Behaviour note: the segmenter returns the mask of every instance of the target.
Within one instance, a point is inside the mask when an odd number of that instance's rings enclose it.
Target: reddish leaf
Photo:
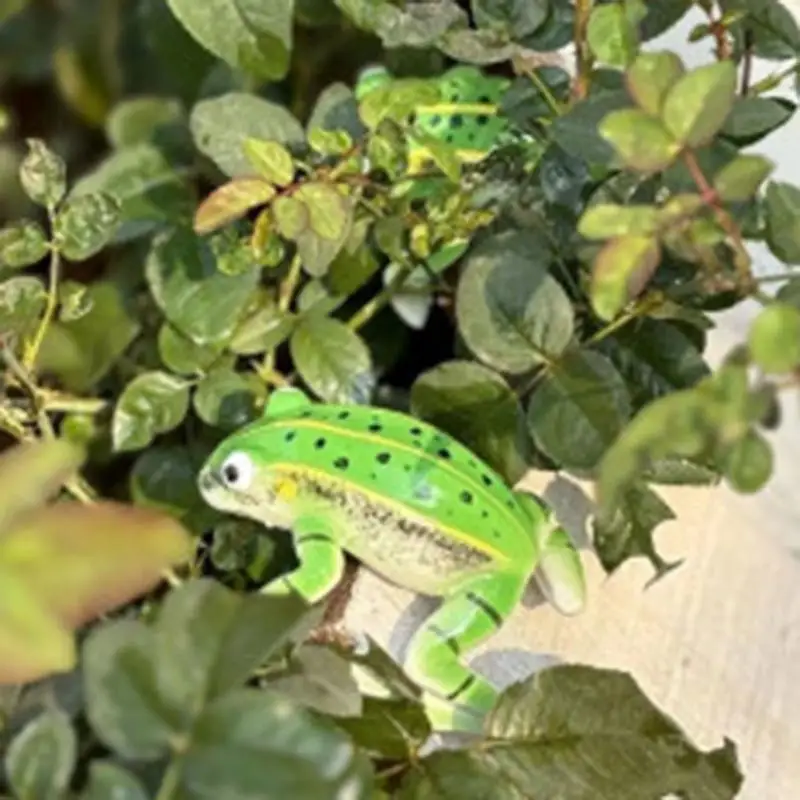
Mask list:
[[[196,211],[194,221],[194,230],[199,235],[205,235],[239,218],[251,209],[268,202],[276,195],[276,189],[262,178],[237,178],[219,187],[205,198]]]

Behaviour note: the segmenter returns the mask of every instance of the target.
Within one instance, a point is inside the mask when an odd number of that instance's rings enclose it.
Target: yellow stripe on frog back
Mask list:
[[[499,113],[499,105],[495,104],[479,103],[438,103],[430,105],[420,105],[416,110],[416,115],[427,114],[451,115],[453,114],[474,115],[484,115],[491,116]]]

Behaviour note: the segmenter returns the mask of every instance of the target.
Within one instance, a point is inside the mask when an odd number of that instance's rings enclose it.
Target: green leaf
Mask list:
[[[252,373],[239,373],[227,367],[220,367],[208,373],[199,383],[193,398],[193,406],[199,417],[209,425],[231,431],[253,421],[257,416],[257,410],[265,395],[264,384]]]
[[[675,518],[674,512],[660,497],[647,487],[633,485],[625,491],[612,515],[598,515],[593,519],[592,526],[594,546],[603,567],[610,574],[630,558],[643,557],[648,559],[656,572],[656,577],[660,578],[679,566],[681,562],[668,563],[657,553],[653,539],[655,529],[661,524]]]
[[[181,424],[189,408],[189,383],[165,372],[152,371],[140,374],[129,383],[122,392],[115,406],[112,423],[112,436],[114,449],[119,452],[144,449],[160,434],[166,433]]]
[[[165,366],[173,372],[182,375],[196,375],[202,373],[221,356],[219,349],[213,345],[200,346],[196,344],[168,322],[164,322],[159,329],[157,340],[157,344],[159,355]]]
[[[18,276],[0,282],[0,330],[17,336],[16,349],[19,350],[23,342],[34,333],[40,316],[46,306],[46,291],[41,281],[37,278],[26,276]]]
[[[180,101],[174,98],[154,96],[142,96],[126,99],[115,105],[106,118],[105,131],[110,144],[115,149],[150,143],[157,139],[159,133],[184,122],[184,114]]]
[[[465,256],[456,297],[456,314],[459,330],[469,348],[483,361],[501,371],[518,374],[559,357],[573,338],[574,318],[571,303],[560,285],[547,271],[552,258],[548,243],[537,234],[527,231],[502,233],[486,238]]]
[[[93,760],[89,766],[89,775],[87,787],[81,796],[81,800],[149,800],[147,792],[137,778],[129,772],[111,761],[105,761]]]
[[[733,107],[736,95],[737,70],[733,61],[725,60],[696,68],[682,76],[669,91],[664,102],[662,114],[665,126],[682,145],[695,148],[709,143],[721,129]]]
[[[578,224],[578,231],[584,238],[601,240],[615,237],[632,235],[637,236],[647,236],[657,232],[660,220],[659,210],[653,205],[634,204],[626,206],[601,202],[591,206],[585,211]]]
[[[259,178],[236,178],[222,185],[209,194],[196,210],[194,220],[194,231],[199,235],[206,235],[240,218],[253,208],[269,202],[276,194],[274,187],[266,181]]]
[[[754,144],[789,121],[794,116],[795,106],[782,98],[747,96],[737,98],[733,107],[721,130],[721,135],[731,140],[740,147]]]
[[[752,494],[762,490],[772,475],[774,464],[774,458],[772,449],[769,443],[758,431],[751,429],[740,439],[731,445],[724,454],[722,461],[722,466],[729,484],[738,492],[746,494]]]
[[[280,310],[276,301],[270,294],[262,293],[255,307],[242,322],[236,330],[228,345],[230,351],[239,355],[253,355],[264,352],[279,345],[288,338],[294,329],[297,321],[294,315]]]
[[[451,434],[491,465],[512,485],[518,481],[527,469],[523,447],[524,419],[518,397],[499,374],[475,362],[454,360],[443,362],[419,376],[411,388],[410,406],[412,414],[433,424]]]
[[[685,72],[683,63],[678,55],[669,51],[641,52],[626,73],[626,86],[631,96],[642,110],[654,116],[660,116],[664,101],[669,91]]]
[[[9,783],[16,797],[40,800],[60,800],[67,789],[76,764],[78,744],[76,734],[66,714],[59,710],[46,711],[26,725],[8,746],[4,764]]]
[[[145,272],[150,289],[156,302],[171,323],[196,344],[203,346],[224,342],[233,334],[254,294],[259,278],[258,270],[248,270],[236,275],[226,275],[217,269],[213,252],[208,242],[197,239],[188,229],[177,229],[154,240],[145,265]]]
[[[793,265],[800,265],[800,189],[788,183],[773,181],[767,187],[765,199],[766,233],[766,241],[773,254],[783,262]]]
[[[293,181],[295,170],[293,159],[288,150],[280,142],[270,141],[265,141],[253,138],[247,138],[243,144],[244,152],[250,162],[260,175],[268,181],[278,186],[286,186]]]
[[[70,322],[80,319],[92,310],[92,302],[87,285],[73,281],[66,280],[61,282],[58,288],[58,298],[59,308],[58,313],[59,319],[65,322]]]
[[[331,133],[349,136],[351,140],[360,140],[364,135],[366,130],[358,115],[358,105],[351,87],[343,83],[336,82],[329,85],[320,92],[307,122],[306,129],[310,146],[316,147],[312,140],[321,133]]]
[[[631,300],[637,297],[645,288],[653,276],[661,261],[661,248],[657,239],[651,236],[625,235],[610,240],[596,257],[592,271],[591,300],[594,311],[602,320],[609,321],[615,318]]]
[[[271,206],[277,229],[281,236],[291,241],[297,240],[310,224],[310,215],[308,207],[300,199],[293,195],[280,195]]]
[[[338,229],[338,237],[334,239],[323,237],[311,227],[301,232],[296,241],[298,254],[301,260],[305,272],[316,278],[321,278],[327,274],[329,268],[338,254],[346,244],[350,233],[354,203],[353,199],[339,196],[338,200],[345,215],[343,226]],[[332,232],[331,219],[321,223],[321,218],[318,214],[317,224],[322,224],[328,232]],[[341,224],[341,219],[337,217],[332,221],[337,225]],[[318,205],[317,211],[321,210]]]
[[[461,177],[461,161],[455,146],[432,135],[426,133],[418,129],[414,129],[409,135],[409,139],[417,146],[425,149],[426,154],[441,171],[446,176],[454,183],[458,183]]]
[[[194,208],[194,194],[187,184],[182,173],[174,168],[160,151],[151,144],[143,143],[120,149],[110,154],[93,170],[80,179],[73,187],[69,197],[76,197],[100,192],[115,197],[120,204],[120,225],[114,237],[114,243],[127,242],[153,233],[158,229],[167,225],[187,223],[191,218]]]
[[[508,3],[501,0],[472,0],[471,6],[473,17],[477,27],[497,31],[506,31],[510,38],[519,40],[533,33],[543,25],[548,16],[549,6],[547,0],[512,0]]]
[[[753,154],[743,154],[738,156],[719,171],[714,177],[713,185],[722,200],[726,202],[745,202],[753,197],[774,168],[774,164],[769,159]]]
[[[110,194],[97,193],[70,197],[60,208],[53,224],[54,243],[63,256],[72,261],[84,261],[97,253],[111,242],[119,224],[121,207],[118,200]]]
[[[751,324],[748,334],[748,347],[754,362],[767,373],[784,373],[792,371],[800,365],[800,310],[789,303],[774,302],[762,310]]]
[[[622,109],[611,113],[604,117],[599,127],[600,135],[613,146],[624,165],[629,168],[647,174],[663,170],[671,164],[680,151],[681,146],[659,120],[638,109]]]
[[[314,128],[309,130],[308,135],[308,142],[310,147],[318,153],[324,156],[329,156],[342,155],[353,149],[353,140],[349,134],[345,131],[326,130],[322,128]]]
[[[568,353],[557,362],[532,394],[527,411],[528,428],[537,447],[564,469],[592,470],[624,427],[631,413],[631,402],[625,383],[613,365],[604,355],[591,351],[574,350]]]
[[[44,232],[37,222],[29,220],[20,220],[11,223],[0,230],[0,268],[5,267],[13,269],[20,269],[34,264],[43,258],[48,251],[48,243]]]
[[[227,63],[234,69],[266,81],[279,81],[286,76],[291,58],[294,6],[291,0],[269,0],[265,3],[254,0],[212,0],[199,4],[191,0],[168,0],[168,4],[173,13],[190,34],[209,51]]]
[[[594,7],[589,18],[586,35],[591,50],[600,62],[624,69],[636,58],[639,42],[636,27],[622,3],[620,2]]]
[[[106,375],[140,332],[141,324],[126,295],[123,287],[109,280],[94,282],[87,286],[84,302],[90,306],[89,311],[72,321],[60,320],[50,325],[37,361],[38,369],[57,375],[68,390],[79,392],[87,391]]]
[[[458,751],[439,751],[421,760],[406,780],[398,797],[402,800],[475,800],[482,797],[503,798],[523,797],[532,785],[542,797],[563,800],[639,800],[680,796],[694,800],[733,800],[743,782],[732,742],[717,750],[705,752],[698,749],[677,725],[648,699],[631,675],[620,671],[567,664],[544,669],[505,690],[485,723],[489,740],[480,748]],[[499,786],[508,786],[507,792],[498,793]]]
[[[20,165],[19,177],[23,189],[30,199],[40,205],[52,209],[62,200],[66,191],[66,166],[62,158],[56,154],[40,139],[27,139],[28,151]]]
[[[291,336],[289,343],[292,360],[301,377],[317,396],[330,403],[368,403],[374,390],[375,380],[370,352],[361,337],[341,322],[332,318],[312,316],[302,320]]]
[[[198,102],[191,111],[190,128],[196,147],[230,177],[247,176],[252,174],[252,166],[244,150],[244,143],[251,138],[276,142],[288,146],[303,146],[305,139],[303,128],[293,115],[282,106],[251,94],[232,92]]]
[[[296,199],[305,204],[308,213],[310,226],[313,231],[323,238],[331,240],[340,240],[346,233],[349,220],[349,208],[345,197],[340,194],[334,186],[320,182],[308,182],[301,185],[295,195]]]
[[[185,757],[182,780],[183,795],[194,800],[208,800],[225,797],[255,798],[262,797],[313,798],[317,800],[338,800],[345,797],[355,800],[369,800],[372,796],[372,777],[369,762],[333,724],[274,693],[255,689],[243,689],[223,695],[204,711],[193,732],[195,741]]]

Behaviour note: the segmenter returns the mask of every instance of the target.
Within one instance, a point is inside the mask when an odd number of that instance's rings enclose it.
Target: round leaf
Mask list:
[[[662,117],[667,128],[682,145],[695,148],[709,143],[721,128],[732,108],[736,95],[737,68],[732,60],[724,60],[712,64],[695,68],[678,79],[668,93],[663,106]]]
[[[413,414],[449,432],[490,464],[513,485],[525,472],[526,466],[521,446],[523,415],[518,399],[501,375],[475,362],[453,360],[442,363],[421,375],[411,388],[411,410]]]
[[[572,306],[560,284],[547,272],[552,257],[548,247],[539,237],[528,232],[505,232],[486,239],[466,256],[456,298],[456,312],[459,330],[469,348],[480,358],[491,366],[509,373],[521,373],[557,357],[564,351],[572,338],[574,322]]]
[[[13,269],[20,269],[34,264],[44,257],[48,250],[45,233],[37,223],[30,220],[19,220],[8,225],[0,230],[0,267],[7,267]]]
[[[136,377],[125,387],[115,407],[112,423],[112,437],[114,449],[118,451],[140,450],[150,444],[157,435],[173,429],[182,422],[188,410],[189,400],[189,386],[184,380],[163,372],[147,372]]]
[[[84,261],[98,252],[112,240],[120,219],[120,202],[108,194],[98,193],[71,197],[60,209],[54,221],[54,241],[57,247],[66,258],[75,261]]]
[[[199,383],[193,398],[193,405],[199,417],[209,425],[231,431],[244,425],[257,417],[257,408],[265,393],[264,385],[251,373],[247,374],[238,373],[228,368],[220,368],[212,371]]]
[[[296,368],[305,382],[321,399],[333,403],[369,403],[375,384],[375,380],[370,352],[360,336],[341,322],[327,317],[309,317],[301,322],[294,332],[289,342],[291,355]]]
[[[553,367],[532,395],[527,412],[528,427],[537,447],[560,466],[568,469],[591,470],[597,465],[605,452],[623,428],[631,413],[630,399],[623,379],[607,358],[593,351],[572,351]]]
[[[761,434],[754,430],[749,430],[745,436],[730,447],[723,457],[723,466],[727,480],[737,492],[751,494],[760,491],[765,485],[772,474],[774,458],[771,446]]]
[[[775,302],[763,309],[750,326],[748,334],[748,345],[753,359],[764,371],[774,373],[783,373],[791,371],[800,366],[800,311],[795,306],[780,302]]]

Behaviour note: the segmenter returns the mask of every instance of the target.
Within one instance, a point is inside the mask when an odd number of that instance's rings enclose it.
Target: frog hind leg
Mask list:
[[[423,697],[433,729],[441,731],[480,732],[484,715],[494,706],[498,694],[495,687],[463,662],[462,656],[495,633],[521,599],[526,583],[526,575],[499,572],[475,577],[458,585],[446,598],[440,607],[424,622],[411,639],[405,661],[405,671],[424,691]]]
[[[272,580],[261,589],[261,594],[272,595],[286,595],[293,591],[299,594],[311,605],[322,599],[337,585],[343,574],[345,566],[345,557],[331,523],[318,515],[300,516],[293,525],[293,541],[299,564],[297,568]]]
[[[580,555],[567,532],[559,524],[552,509],[540,498],[529,492],[515,491],[517,498],[532,520],[532,533],[538,545],[539,557],[534,579],[545,597],[560,613],[567,615],[578,614],[584,608],[586,600],[586,583],[584,570]]]

